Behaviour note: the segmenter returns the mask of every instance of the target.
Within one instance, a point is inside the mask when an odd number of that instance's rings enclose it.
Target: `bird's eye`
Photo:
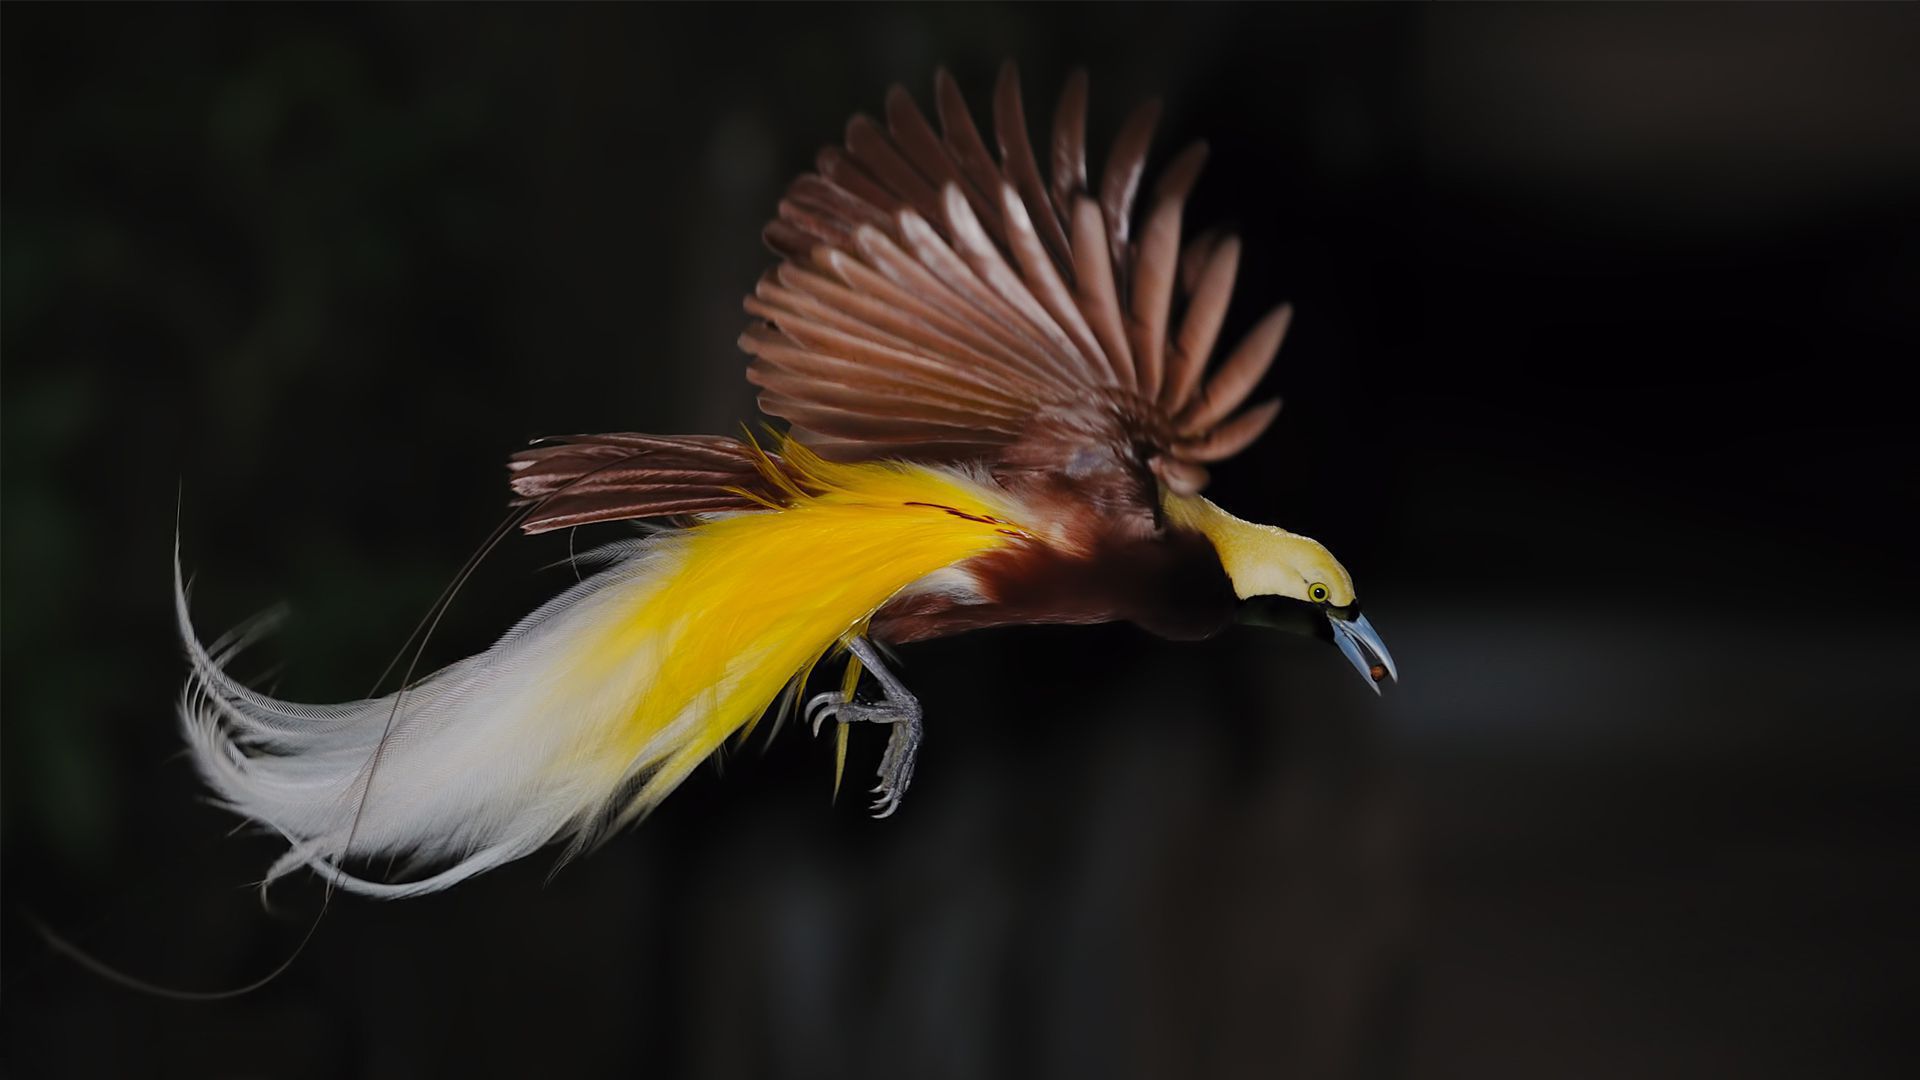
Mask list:
[[[1318,603],[1323,603],[1327,601],[1330,595],[1328,588],[1323,584],[1319,583],[1315,583],[1310,586],[1309,595],[1312,601]]]

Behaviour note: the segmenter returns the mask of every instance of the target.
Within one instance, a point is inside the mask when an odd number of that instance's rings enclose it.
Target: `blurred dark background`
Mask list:
[[[894,8],[7,5],[4,28],[4,1060],[8,1075],[1413,1076],[1912,1075],[1916,954],[1912,806],[1917,752],[1914,367],[1920,177],[1920,10],[1911,6]],[[734,343],[778,189],[894,80],[925,96],[941,62],[981,101],[1002,56],[1019,59],[1036,116],[1074,63],[1091,67],[1098,134],[1150,93],[1169,104],[1156,159],[1203,135],[1214,147],[1192,220],[1237,225],[1248,243],[1231,335],[1283,297],[1300,316],[1270,384],[1290,405],[1267,440],[1218,472],[1213,496],[1242,515],[1315,534],[1345,559],[1406,678],[1377,702],[1330,647],[1251,631],[1172,646],[1127,627],[999,633],[912,648],[903,673],[930,708],[929,746],[902,814],[875,824],[852,796],[829,806],[831,748],[792,729],[697,776],[647,824],[552,878],[544,856],[419,902],[338,901],[294,969],[260,993],[216,1005],[159,1001],[106,984],[46,950],[27,912],[138,976],[198,990],[246,983],[288,954],[321,902],[310,880],[283,885],[267,913],[249,887],[281,845],[229,832],[178,755],[169,571],[177,514],[199,622],[211,632],[284,599],[295,618],[253,661],[287,697],[358,697],[503,507],[502,455],[540,433],[728,431],[754,413]],[[465,656],[568,580],[554,536],[504,545],[458,601],[427,662]],[[869,776],[881,740],[857,733],[850,780]]]

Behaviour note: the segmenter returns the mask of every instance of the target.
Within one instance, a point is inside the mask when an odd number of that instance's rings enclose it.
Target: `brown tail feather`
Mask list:
[[[561,437],[513,454],[508,463],[515,505],[535,507],[519,526],[528,535],[591,522],[678,516],[687,514],[759,510],[786,504],[790,485],[780,483],[785,464],[776,456],[747,441],[719,436],[661,436],[629,433]]]

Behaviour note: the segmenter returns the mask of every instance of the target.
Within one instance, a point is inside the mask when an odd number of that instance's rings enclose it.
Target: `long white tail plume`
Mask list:
[[[176,554],[177,615],[193,668],[180,710],[199,770],[226,805],[286,837],[292,848],[269,870],[268,882],[304,864],[344,888],[388,898],[438,890],[560,840],[579,848],[655,805],[723,742],[752,723],[828,651],[864,630],[872,616],[904,589],[992,550],[1043,541],[1021,522],[1028,512],[991,486],[955,471],[880,462],[832,465],[789,446],[786,465],[810,471],[788,505],[768,512],[714,516],[616,548],[606,569],[544,606],[482,654],[451,666],[397,695],[333,706],[294,705],[248,689],[225,672],[226,663],[265,628],[260,623],[205,649],[192,632]],[[403,885],[368,881],[346,872],[347,861],[384,856],[402,859],[411,873],[438,872]]]
[[[436,891],[560,840],[587,843],[632,778],[595,757],[644,684],[577,686],[566,677],[568,661],[648,595],[676,558],[671,546],[640,539],[606,553],[614,564],[544,605],[484,652],[440,671],[397,695],[333,705],[305,705],[278,700],[241,685],[224,670],[235,655],[269,629],[272,620],[258,620],[205,648],[194,635],[176,551],[175,579],[177,619],[192,667],[179,711],[197,768],[225,806],[284,835],[292,847],[266,874],[269,883],[303,864],[350,891],[393,899]],[[398,856],[410,870],[448,864],[425,879],[396,884],[366,880],[343,869],[347,857]]]

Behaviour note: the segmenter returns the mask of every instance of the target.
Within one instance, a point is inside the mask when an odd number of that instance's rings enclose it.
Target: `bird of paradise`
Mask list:
[[[608,521],[654,522],[655,531],[596,552],[601,570],[541,607],[489,648],[386,697],[333,705],[294,704],[248,689],[224,669],[259,629],[200,645],[176,564],[176,606],[192,669],[180,710],[199,771],[224,804],[289,841],[266,881],[305,866],[344,889],[389,898],[432,892],[557,842],[571,855],[655,807],[706,757],[772,710],[784,715],[822,659],[848,657],[842,688],[813,696],[803,713],[815,730],[834,720],[841,764],[851,723],[888,727],[873,811],[890,816],[911,784],[923,733],[923,707],[889,669],[881,648],[1001,625],[1129,621],[1170,639],[1202,639],[1237,621],[1271,625],[1317,609],[1332,639],[1372,685],[1398,676],[1342,565],[1314,539],[1236,518],[1200,495],[1209,466],[1248,447],[1277,416],[1277,399],[1243,408],[1280,348],[1291,310],[1273,309],[1208,373],[1238,267],[1239,239],[1209,232],[1182,246],[1182,208],[1202,169],[1205,145],[1190,146],[1166,167],[1137,231],[1133,211],[1159,106],[1148,102],[1121,128],[1096,185],[1087,171],[1085,73],[1070,78],[1056,107],[1045,175],[1029,140],[1017,75],[1003,67],[992,103],[996,158],[945,71],[935,76],[937,129],[899,86],[887,94],[884,123],[861,116],[790,186],[764,236],[780,260],[745,301],[754,322],[740,340],[762,411],[790,425],[768,448],[748,438],[611,434],[553,439],[512,456],[509,475],[527,534]],[[349,860],[399,858],[417,877],[393,883],[351,873]],[[878,692],[857,694],[863,671]]]

